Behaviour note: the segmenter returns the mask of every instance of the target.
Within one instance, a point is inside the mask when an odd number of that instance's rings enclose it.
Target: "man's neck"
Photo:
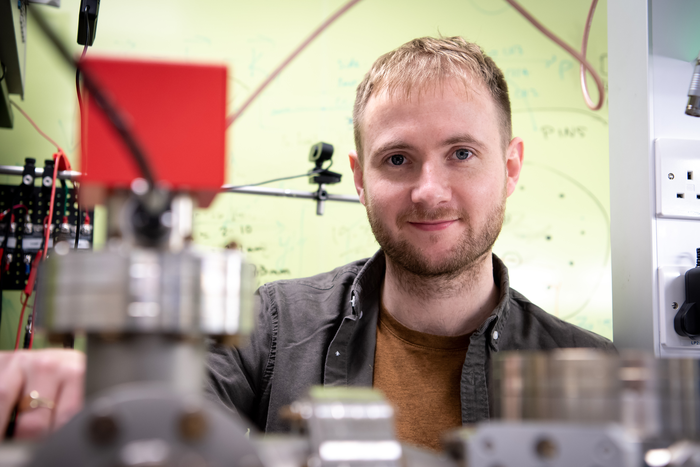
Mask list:
[[[387,256],[386,261],[386,272],[382,289],[382,302],[391,315],[410,329],[435,335],[452,336],[467,334],[477,329],[492,313],[499,301],[499,290],[494,282],[492,258],[490,251],[469,268],[455,277],[446,278],[442,277],[432,278],[417,276],[396,266]]]

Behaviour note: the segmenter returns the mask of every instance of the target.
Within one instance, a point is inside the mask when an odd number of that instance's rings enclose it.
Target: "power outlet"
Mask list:
[[[655,142],[656,170],[656,213],[660,217],[691,219],[700,219],[700,140],[684,140],[664,138],[658,138]]]
[[[668,266],[658,268],[659,294],[659,323],[661,356],[685,356],[696,355],[700,353],[700,340],[695,340],[676,334],[674,327],[674,319],[678,311],[685,300],[685,272],[690,268],[686,266]]]

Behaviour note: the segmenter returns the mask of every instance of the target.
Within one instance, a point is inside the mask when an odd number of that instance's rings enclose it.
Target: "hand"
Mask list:
[[[48,349],[37,351],[0,352],[0,408],[0,439],[4,434],[13,410],[18,403],[20,407],[16,420],[15,431],[15,439],[28,439],[37,438],[59,428],[82,409],[84,390],[85,356],[81,352],[61,349]],[[30,395],[34,390],[40,399],[34,401],[35,408],[29,407]],[[49,407],[53,403],[54,408]]]

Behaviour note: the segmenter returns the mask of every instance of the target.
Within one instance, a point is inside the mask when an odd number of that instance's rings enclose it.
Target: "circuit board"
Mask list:
[[[4,256],[0,265],[0,290],[21,290],[25,288],[31,269],[31,265],[36,255],[44,246],[44,222],[48,215],[51,193],[50,182],[48,186],[0,185],[0,211],[3,215],[0,225],[0,246]],[[59,180],[56,187],[54,202],[54,211],[51,224],[48,248],[53,248],[54,242],[65,241],[73,247],[78,232],[78,249],[91,249],[93,242],[93,229],[94,221],[93,211],[79,211],[75,188],[69,187],[67,182]],[[42,182],[41,178],[37,177],[37,181]]]

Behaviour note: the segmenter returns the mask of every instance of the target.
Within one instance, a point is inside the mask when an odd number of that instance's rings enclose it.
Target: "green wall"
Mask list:
[[[238,185],[302,173],[311,168],[307,158],[310,145],[322,140],[336,147],[334,169],[344,174],[343,182],[330,188],[331,193],[355,194],[346,154],[353,149],[351,113],[355,87],[376,57],[417,36],[460,35],[481,45],[504,70],[511,90],[515,134],[525,139],[525,164],[518,190],[508,201],[506,224],[494,250],[509,266],[513,286],[549,312],[606,336],[611,337],[611,304],[607,106],[597,113],[586,109],[581,95],[577,64],[501,0],[362,0],[304,51],[273,83],[228,131],[227,181]],[[87,53],[149,58],[222,63],[229,65],[229,109],[235,110],[253,90],[313,29],[343,4],[341,0],[311,0],[252,2],[161,0],[102,1],[96,43]],[[210,209],[196,212],[196,242],[219,247],[235,240],[258,267],[260,282],[315,274],[371,254],[377,249],[361,204],[327,203],[325,216],[316,216],[314,201],[225,194],[219,195]],[[60,62],[34,23],[29,22],[26,98],[21,104],[43,129],[62,145],[78,168],[77,109],[73,72]],[[571,45],[580,47],[589,0],[558,2],[550,0],[522,0],[523,5]],[[49,158],[53,149],[16,113],[14,130],[0,129],[0,164],[21,164],[25,157]],[[606,2],[600,2],[594,19],[587,57],[606,79],[607,60]],[[63,38],[78,53],[76,37],[79,0],[62,0],[60,9],[42,7]],[[12,347],[19,308],[16,293],[4,293],[0,348]],[[304,178],[270,185],[283,188],[312,190]],[[218,170],[198,166],[195,154],[191,155],[194,170]],[[0,177],[0,183],[19,183],[15,178]]]

